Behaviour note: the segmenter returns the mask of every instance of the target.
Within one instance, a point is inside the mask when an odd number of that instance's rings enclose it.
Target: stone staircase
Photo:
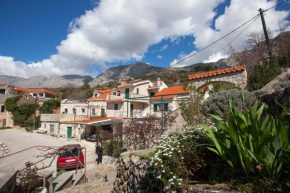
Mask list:
[[[84,177],[84,170],[78,170],[76,174],[75,171],[70,171],[63,173],[59,176],[52,182],[52,186],[53,188],[52,192],[57,192],[67,187],[74,186],[78,185],[79,184],[84,181],[85,181]]]

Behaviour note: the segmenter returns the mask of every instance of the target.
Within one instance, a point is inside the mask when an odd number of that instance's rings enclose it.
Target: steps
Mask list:
[[[64,173],[63,173],[54,180],[52,184],[53,188],[53,192],[56,192],[62,190],[63,188],[71,186],[71,185],[74,186],[78,185],[81,181],[82,183],[82,179],[84,179],[85,175],[83,174],[85,174],[83,170],[78,170],[76,174],[75,171],[68,171]]]

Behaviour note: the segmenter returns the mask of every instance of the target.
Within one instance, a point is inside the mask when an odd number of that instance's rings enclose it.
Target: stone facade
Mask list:
[[[136,151],[134,152],[126,152],[121,154],[119,163],[117,171],[117,175],[116,179],[114,183],[114,187],[113,192],[131,193],[140,192],[165,192],[163,183],[152,174],[153,170],[150,166],[148,160],[142,159],[134,154],[140,151]]]
[[[241,71],[232,73],[231,73],[220,75],[207,77],[205,78],[196,79],[191,82],[192,85],[193,83],[195,87],[198,88],[202,87],[204,85],[209,82],[225,82],[232,83],[236,86],[238,86],[242,88],[242,89],[246,88],[247,82],[247,74],[246,70]]]

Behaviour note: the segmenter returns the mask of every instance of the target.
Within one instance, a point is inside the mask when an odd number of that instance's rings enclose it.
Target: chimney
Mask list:
[[[128,81],[126,80],[122,80],[121,85],[127,85],[128,83]]]
[[[160,87],[161,85],[161,81],[159,76],[157,79],[157,87]]]

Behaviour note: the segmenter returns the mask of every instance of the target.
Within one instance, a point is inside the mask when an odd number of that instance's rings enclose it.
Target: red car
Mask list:
[[[79,159],[81,163],[79,163],[79,168],[82,168],[81,162],[83,165],[84,161],[84,157],[83,154],[81,150],[81,146],[78,144],[69,144],[71,145],[66,145],[62,147],[69,150],[69,151],[63,153],[58,156],[57,161],[57,171],[62,170],[77,168],[78,162],[78,152],[80,152],[80,156]]]

